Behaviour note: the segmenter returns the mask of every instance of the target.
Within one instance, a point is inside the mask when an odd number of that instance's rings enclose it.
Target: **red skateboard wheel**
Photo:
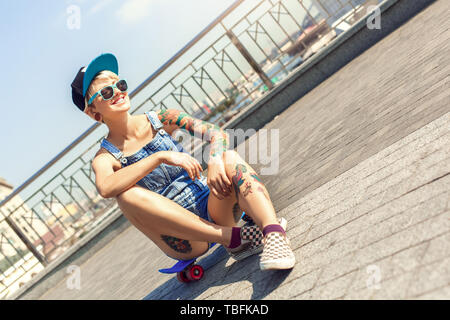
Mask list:
[[[178,281],[183,283],[187,283],[191,281],[191,279],[189,279],[186,275],[185,271],[182,271],[177,273],[177,277]]]
[[[204,273],[204,268],[199,265],[193,265],[188,271],[187,276],[190,280],[197,281],[199,280],[203,277]]]

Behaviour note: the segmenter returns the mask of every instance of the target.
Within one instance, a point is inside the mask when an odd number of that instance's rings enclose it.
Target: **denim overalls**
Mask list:
[[[163,163],[140,180],[137,184],[152,191],[156,192],[174,201],[183,207],[204,219],[213,222],[207,209],[208,196],[210,191],[206,181],[206,177],[202,176],[201,179],[196,179],[192,181],[186,170],[178,166],[172,166]],[[122,168],[132,164],[158,151],[174,151],[185,152],[180,144],[175,140],[163,128],[163,126],[154,110],[146,113],[148,119],[157,133],[151,141],[135,154],[125,157],[122,152],[105,138],[101,141],[101,146],[111,153],[117,159],[121,162]]]

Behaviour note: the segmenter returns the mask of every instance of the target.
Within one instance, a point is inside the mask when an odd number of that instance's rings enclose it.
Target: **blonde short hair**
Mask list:
[[[91,82],[86,92],[85,101],[85,107],[84,111],[86,111],[88,107],[93,105],[93,101],[90,106],[89,104],[88,106],[88,102],[90,99],[96,92],[93,91],[93,85],[94,81],[101,79],[104,80],[112,79],[113,80],[118,81],[119,79],[118,75],[113,72],[108,70],[105,70],[98,73]]]

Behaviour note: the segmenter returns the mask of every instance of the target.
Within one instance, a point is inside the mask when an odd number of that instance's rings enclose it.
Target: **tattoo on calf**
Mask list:
[[[162,240],[171,248],[175,251],[177,252],[184,253],[190,253],[192,250],[192,248],[189,242],[190,241],[180,239],[175,237],[165,235],[161,235]]]
[[[252,177],[258,182],[262,184],[262,183],[261,179],[257,176],[257,174],[253,172],[253,173],[250,174],[251,178]]]
[[[239,187],[243,184],[245,180],[243,178],[243,172],[246,172],[246,167],[241,164],[237,164],[235,167],[236,172],[232,178],[233,186],[235,191],[236,197],[236,199],[239,199],[238,194],[239,196]]]
[[[264,195],[266,199],[270,201],[270,199],[266,191],[260,186],[258,186],[257,191],[262,192]]]
[[[237,199],[238,199],[239,187],[244,184],[244,189],[242,193],[245,198],[248,194],[253,193],[252,184],[244,179],[243,174],[247,172],[246,166],[242,164],[237,164],[235,167],[236,172],[232,178],[233,184]],[[263,193],[266,198],[269,199],[264,189],[264,185],[260,179],[255,172],[250,172],[249,174],[253,179],[255,181],[259,184],[258,188],[256,190]]]
[[[243,196],[246,197],[248,197],[246,196],[250,193],[252,193],[252,187],[250,182],[246,182],[244,191],[243,192]]]
[[[257,175],[255,172],[251,173],[250,176],[254,178],[254,180],[258,182],[259,184],[257,191],[262,192],[266,198],[267,200],[271,200],[270,199],[268,195],[264,185],[261,180]]]
[[[247,170],[245,166],[241,164],[237,164],[235,167],[236,172],[232,179],[236,186],[239,187],[243,184],[245,180],[243,177],[243,172],[244,174]]]

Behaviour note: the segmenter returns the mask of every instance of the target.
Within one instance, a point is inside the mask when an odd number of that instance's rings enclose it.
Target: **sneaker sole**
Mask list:
[[[260,262],[260,269],[263,270],[276,270],[287,269],[291,269],[295,266],[296,261],[295,257],[291,258],[287,258],[282,260],[280,259],[273,260],[269,260],[262,262]]]
[[[230,256],[234,259],[234,260],[239,261],[243,260],[253,255],[261,253],[263,250],[263,245],[260,246],[254,249],[248,249],[243,251],[238,254],[234,254]]]

